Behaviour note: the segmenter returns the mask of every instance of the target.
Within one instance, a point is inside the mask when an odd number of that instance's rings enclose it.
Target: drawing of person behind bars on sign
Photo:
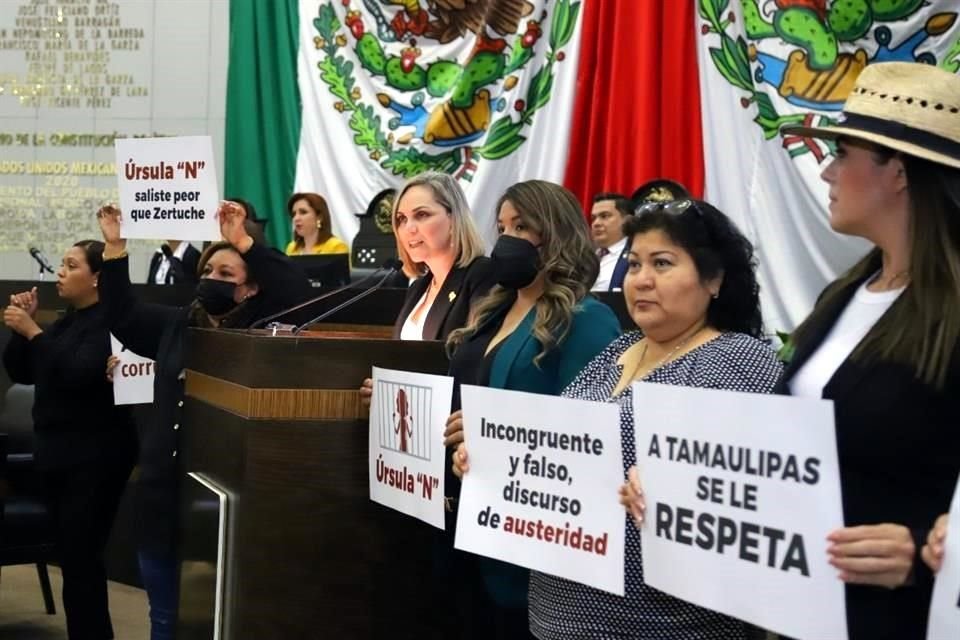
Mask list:
[[[395,432],[399,434],[399,452],[408,453],[408,437],[412,439],[413,433],[411,423],[412,418],[409,414],[410,410],[406,392],[403,388],[398,390],[396,398],[396,411],[393,415],[394,419],[399,415]]]

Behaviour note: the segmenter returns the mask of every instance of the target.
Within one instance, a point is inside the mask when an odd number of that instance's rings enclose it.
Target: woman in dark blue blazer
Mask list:
[[[593,247],[585,218],[576,197],[560,185],[534,180],[511,185],[499,200],[497,224],[500,237],[490,256],[498,285],[476,305],[470,325],[452,333],[447,343],[452,355],[450,370],[455,379],[454,413],[449,417],[445,445],[459,444],[457,455],[465,455],[462,443],[462,417],[459,408],[459,384],[470,384],[557,396],[593,358],[620,334],[619,324],[611,309],[588,295],[599,269],[599,262]],[[487,638],[528,638],[527,609],[528,570],[492,559],[477,559],[487,604],[473,608],[483,614],[463,623],[475,633]]]

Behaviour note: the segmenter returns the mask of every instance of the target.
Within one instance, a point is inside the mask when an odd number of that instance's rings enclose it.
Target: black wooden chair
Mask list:
[[[28,451],[8,452],[8,444],[14,442],[24,442],[23,433],[12,439],[4,432],[0,437],[0,570],[5,566],[32,564],[36,566],[46,612],[52,616],[56,611],[46,564],[55,558],[55,542],[52,518],[41,497],[39,477],[34,465],[33,454]],[[32,403],[32,387],[15,386],[8,391],[3,413],[0,417],[0,431],[22,425],[22,410],[25,405],[28,422]]]

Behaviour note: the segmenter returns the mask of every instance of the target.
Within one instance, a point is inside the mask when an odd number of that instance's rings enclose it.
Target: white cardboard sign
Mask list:
[[[221,236],[216,216],[219,200],[211,138],[207,136],[187,136],[160,138],[122,138],[115,141],[116,163],[118,174],[119,203],[122,214],[120,235],[124,238],[190,240],[219,240]]]
[[[155,370],[155,362],[151,359],[140,356],[124,348],[122,344],[111,333],[111,352],[121,360],[113,372],[114,405],[143,404],[153,402],[153,397]]]
[[[618,489],[624,480],[618,405],[465,385],[461,387],[465,442],[469,457],[469,470],[464,479],[459,504],[455,544],[457,548],[573,580],[619,595],[624,594],[624,508],[619,504]]]
[[[944,544],[944,559],[935,581],[930,610],[927,636],[927,640],[942,640],[960,638],[960,477],[954,493],[949,512],[947,535]]]
[[[392,370],[373,367],[374,394],[370,410],[369,430],[369,467],[370,499],[442,529],[445,525],[444,478],[446,455],[443,438],[446,421],[450,414],[453,386],[453,380],[449,377]]]
[[[847,639],[844,585],[828,561],[827,534],[844,526],[832,402],[820,400],[643,383],[633,383],[638,467],[648,510],[640,533],[645,583],[685,600],[799,640]]]

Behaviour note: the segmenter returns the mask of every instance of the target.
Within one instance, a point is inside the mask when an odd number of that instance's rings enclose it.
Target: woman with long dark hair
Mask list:
[[[57,546],[57,554],[63,577],[63,599],[68,635],[71,640],[106,640],[113,637],[108,605],[104,551],[123,490],[135,462],[137,442],[129,408],[114,406],[113,388],[104,371],[112,349],[104,308],[98,299],[104,243],[89,240],[77,243],[65,253],[57,275],[57,294],[69,305],[66,314],[44,331],[35,320],[38,303],[36,289],[13,295],[2,317],[13,334],[2,356],[7,372],[15,383],[36,385],[33,412],[37,466],[41,473],[45,500],[53,516]]]
[[[611,310],[588,293],[599,272],[599,263],[580,204],[569,190],[550,182],[531,180],[510,186],[497,203],[498,240],[490,256],[498,285],[478,301],[469,325],[450,334],[447,345],[451,355],[450,373],[455,377],[454,412],[448,419],[445,445],[459,445],[454,460],[463,463],[467,459],[462,436],[462,413],[459,409],[459,385],[468,384],[558,396],[582,369],[620,333],[618,321]],[[473,581],[478,573],[482,587],[474,591],[484,602],[474,603],[474,612],[467,624],[478,637],[513,639],[528,637],[527,610],[528,570],[496,560],[479,557],[475,571],[466,570],[460,580]]]
[[[793,355],[785,374],[785,388],[794,395],[831,399],[834,403],[845,526],[829,535],[831,560],[845,584],[849,638],[924,638],[932,586],[932,574],[919,555],[936,516],[947,510],[960,467],[960,226],[960,77],[932,66],[916,63],[882,63],[868,66],[861,74],[844,108],[845,118],[835,126],[796,129],[800,135],[836,140],[836,157],[821,175],[830,187],[830,223],[835,232],[864,238],[875,245],[866,255],[824,291],[810,315],[792,335]]]

